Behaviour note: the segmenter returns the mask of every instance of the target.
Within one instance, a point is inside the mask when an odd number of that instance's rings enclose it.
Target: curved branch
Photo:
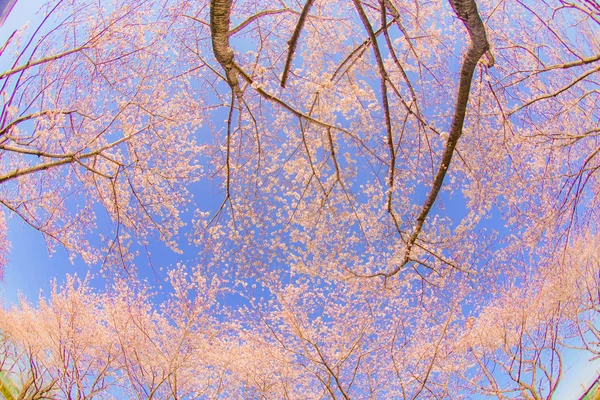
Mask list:
[[[17,168],[0,176],[0,185],[11,180],[40,171],[47,170],[59,166],[74,163],[84,164],[80,161],[97,156],[101,156],[104,151],[117,146],[131,139],[132,137],[148,128],[144,127],[131,135],[126,136],[119,139],[98,149],[89,151],[85,153],[76,152],[68,153],[63,155],[33,150],[29,149],[4,146],[0,148],[4,150],[54,159],[53,161],[26,167],[21,169]]]
[[[83,46],[77,47],[54,55],[41,58],[34,60],[30,60],[20,66],[16,66],[13,68],[4,72],[0,73],[0,79],[3,79],[9,76],[35,66],[53,61],[60,59],[69,55],[80,51],[88,47],[85,45]]]
[[[404,258],[401,264],[390,273],[378,274],[373,276],[391,277],[399,272],[401,268],[410,261],[411,251],[421,232],[425,221],[435,202],[443,184],[444,179],[452,159],[455,148],[462,133],[470,91],[471,84],[475,69],[479,60],[489,49],[485,28],[479,14],[474,0],[449,0],[452,7],[458,18],[462,20],[469,34],[471,41],[471,45],[466,53],[461,66],[457,98],[449,135],[438,169],[428,196],[417,218],[413,233],[408,240]]]
[[[4,136],[9,132],[11,128],[23,122],[38,118],[42,116],[57,114],[68,115],[78,112],[75,110],[44,110],[19,117],[0,129],[0,136]]]
[[[583,74],[578,77],[565,86],[559,89],[554,92],[545,94],[530,100],[518,107],[514,110],[509,112],[508,115],[509,117],[521,110],[528,107],[533,104],[539,101],[544,100],[555,97],[569,89],[589,76],[594,74],[600,71],[600,66],[587,71]],[[561,68],[560,66],[556,68]]]
[[[279,14],[287,12],[292,13],[296,13],[296,11],[286,8],[281,9],[265,10],[251,16],[247,19],[234,28],[229,31],[228,34],[230,36],[239,32],[256,20],[264,16],[273,15]]]

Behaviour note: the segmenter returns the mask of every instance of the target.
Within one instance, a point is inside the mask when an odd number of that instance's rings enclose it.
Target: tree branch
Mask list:
[[[30,60],[25,63],[10,70],[0,73],[0,79],[3,79],[9,76],[29,68],[45,63],[57,60],[69,55],[80,51],[86,48],[86,46],[81,46],[76,48],[65,51],[51,56],[45,57],[35,60]]]
[[[294,31],[290,40],[288,43],[288,52],[285,66],[283,72],[281,80],[281,87],[285,88],[287,79],[297,44],[301,31],[306,20],[311,7],[315,0],[307,0],[298,21]]]
[[[388,181],[389,189],[388,194],[387,209],[390,214],[393,214],[392,205],[392,201],[395,177],[396,159],[391,122],[390,111],[386,81],[389,79],[383,62],[383,58],[377,41],[375,33],[361,4],[360,0],[354,0],[354,5],[367,32],[373,47],[374,54],[377,64],[379,70],[381,91],[387,137],[387,142],[390,154],[390,167]],[[384,10],[382,10],[382,26],[386,25]]]
[[[230,14],[232,4],[232,0],[210,0],[210,23],[213,51],[215,57],[225,71],[228,84],[235,92],[239,93],[239,88],[237,74],[234,64],[234,55],[229,42],[229,36]]]
[[[292,13],[297,13],[296,11],[286,8],[281,9],[265,10],[251,16],[247,19],[234,28],[229,31],[229,36],[239,32],[247,26],[256,20],[264,16],[270,15],[274,15],[283,13],[287,12]]]
[[[391,277],[400,271],[400,269],[410,261],[411,251],[422,230],[425,221],[435,202],[443,184],[444,179],[452,159],[455,148],[462,133],[470,91],[471,84],[475,69],[479,60],[489,49],[489,44],[486,37],[485,28],[479,14],[474,0],[448,0],[459,19],[463,21],[471,39],[471,44],[462,62],[457,97],[449,135],[438,169],[428,196],[417,218],[413,232],[407,243],[404,258],[401,264],[390,273],[376,274],[375,276]],[[490,61],[494,59],[490,57]]]

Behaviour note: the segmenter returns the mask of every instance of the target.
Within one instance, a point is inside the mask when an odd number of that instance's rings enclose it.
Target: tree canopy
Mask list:
[[[562,377],[564,352],[571,347],[599,356],[600,210],[600,4],[594,0],[450,0],[446,2],[383,0],[235,0],[117,0],[111,4],[87,0],[50,0],[42,9],[39,25],[16,31],[1,48],[0,171],[0,268],[6,265],[10,240],[6,218],[19,218],[42,234],[50,247],[61,246],[90,265],[89,278],[65,277],[48,298],[0,311],[0,392],[7,396],[66,398],[377,398],[552,398]],[[151,267],[153,247],[161,240],[180,261],[164,267],[164,284],[139,277]],[[91,283],[98,276],[106,286]]]

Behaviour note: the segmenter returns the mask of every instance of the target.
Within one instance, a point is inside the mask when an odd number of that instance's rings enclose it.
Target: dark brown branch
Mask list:
[[[332,75],[333,76],[329,79],[333,82],[340,73],[342,69],[350,60],[354,59],[350,66],[359,58],[361,57],[364,52],[371,43],[371,39],[368,38],[351,52],[342,62],[336,69]],[[390,27],[394,23],[391,20],[384,28],[380,28],[374,32],[376,37],[380,35],[384,30]]]
[[[283,8],[284,9],[265,10],[253,15],[244,21],[234,28],[230,30],[228,34],[231,36],[232,35],[239,32],[247,26],[258,19],[264,16],[270,15],[274,15],[283,13],[287,12],[292,13],[297,13],[291,9]]]
[[[191,19],[201,24],[209,27],[210,29],[210,24],[204,21],[199,18],[189,15],[184,14],[183,16],[187,18]]]
[[[360,0],[354,0],[354,4],[362,22],[369,35],[369,38],[373,46],[374,55],[378,66],[380,77],[382,96],[382,101],[383,105],[388,145],[390,153],[390,167],[388,183],[389,187],[388,202],[387,208],[389,213],[392,214],[392,200],[394,184],[396,157],[394,147],[393,136],[391,124],[390,110],[389,106],[387,88],[387,72],[385,68],[375,33],[361,4]],[[385,27],[385,17],[381,24]]]
[[[411,251],[421,232],[425,221],[435,202],[443,184],[444,179],[452,159],[457,144],[462,133],[470,91],[471,84],[475,69],[479,60],[489,49],[485,28],[479,14],[474,0],[449,0],[450,3],[458,18],[462,20],[470,36],[471,44],[464,57],[461,67],[457,98],[449,135],[440,163],[430,191],[424,204],[417,218],[414,230],[407,243],[404,260],[398,267],[389,273],[373,275],[378,276],[390,277],[399,272],[401,268],[411,260]]]
[[[241,77],[259,94],[264,98],[279,105],[290,112],[297,117],[298,117],[322,127],[332,129],[343,133],[349,137],[372,156],[381,162],[386,162],[380,156],[369,147],[365,143],[358,135],[347,129],[327,123],[318,119],[295,108],[294,107],[278,97],[268,92],[263,88],[249,75],[238,65],[234,61],[234,66]]]
[[[338,165],[335,149],[334,143],[330,128],[327,128],[327,132],[328,140],[330,147],[330,154],[334,164],[336,173],[336,181],[342,183],[341,179],[340,170],[339,163]]]
[[[300,34],[309,12],[315,0],[307,0],[295,28],[291,38],[288,44],[288,52],[285,66],[283,72],[281,80],[281,87],[285,87],[295,52]]]
[[[384,30],[384,34],[388,48],[393,59],[408,87],[410,91],[412,98],[413,104],[417,105],[416,96],[414,89],[410,81],[395,52],[390,39],[387,29]],[[402,31],[413,53],[415,53],[411,42],[404,28],[401,23],[400,16],[399,12],[389,0],[382,0],[382,18],[385,22],[385,9],[387,8],[391,13],[400,30]],[[420,113],[417,106],[417,115],[418,113],[420,116]]]
[[[418,56],[407,32],[401,21],[401,16],[397,8],[393,4],[390,0],[384,0],[384,4],[385,8],[389,11],[393,18],[397,26],[404,36],[408,44],[411,51],[415,56],[418,60]]]
[[[393,17],[396,24],[399,29],[402,33],[405,38],[410,50],[414,56],[418,63],[419,70],[421,74],[421,67],[422,67],[431,74],[436,81],[440,86],[442,85],[437,79],[434,74],[427,65],[421,62],[419,56],[405,27],[402,25],[400,12],[396,8],[390,0],[384,0],[384,5],[385,7]]]

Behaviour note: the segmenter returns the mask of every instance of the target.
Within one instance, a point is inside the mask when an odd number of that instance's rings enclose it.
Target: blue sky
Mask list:
[[[12,245],[9,257],[9,262],[5,271],[5,281],[0,287],[0,296],[4,305],[8,306],[17,302],[19,293],[23,294],[28,300],[35,302],[41,291],[44,295],[49,293],[52,279],[56,279],[59,283],[63,280],[66,273],[76,273],[83,277],[88,271],[88,267],[78,260],[71,262],[66,251],[60,247],[50,256],[43,238],[40,233],[27,226],[17,218],[8,218],[8,225],[9,230],[8,235]],[[564,380],[556,397],[558,399],[576,398],[593,381],[600,371],[600,361],[590,364],[588,359],[589,355],[581,352],[568,351],[565,358]],[[39,0],[21,0],[16,4],[4,25],[0,29],[0,40],[2,44],[12,32],[28,21],[34,26],[37,18],[32,11],[38,8],[43,2]],[[160,268],[169,266],[177,261],[178,256],[162,246],[152,248],[156,272],[160,274]],[[205,196],[213,196],[210,200],[211,206],[217,206],[222,199],[221,194],[215,195],[210,190]],[[206,186],[202,186],[203,191],[209,190]]]
[[[9,262],[5,271],[4,283],[0,288],[0,295],[4,304],[15,304],[18,300],[19,291],[30,300],[37,299],[40,289],[49,290],[51,278],[63,276],[68,271],[72,269],[65,251],[59,248],[54,257],[50,258],[43,239],[39,233],[28,227],[21,221],[15,218],[10,218],[7,214],[9,231],[8,235],[12,245],[9,256]],[[33,13],[43,4],[42,0],[22,0],[17,2],[0,30],[0,43],[4,43],[13,32],[28,22],[32,25],[40,18]],[[1,1],[0,7],[6,5],[7,1]],[[0,64],[3,70],[6,65]]]

